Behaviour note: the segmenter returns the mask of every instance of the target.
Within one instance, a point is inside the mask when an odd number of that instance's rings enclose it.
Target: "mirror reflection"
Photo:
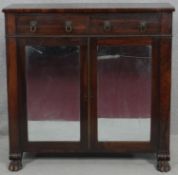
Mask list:
[[[150,141],[151,109],[151,64],[152,50],[151,46],[142,45],[134,46],[124,45],[122,46],[98,46],[97,51],[97,101],[98,135],[98,141]]]
[[[26,55],[26,77],[27,85],[26,89],[27,101],[28,134],[28,141],[80,141],[80,54],[80,46],[39,46],[29,45],[25,47]]]

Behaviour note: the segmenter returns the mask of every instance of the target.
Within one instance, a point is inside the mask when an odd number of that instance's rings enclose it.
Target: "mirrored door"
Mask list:
[[[26,39],[20,41],[21,48],[20,49],[24,51],[21,58],[24,74],[23,81],[25,89],[26,112],[26,138],[27,142],[52,142],[75,143],[84,143],[86,139],[84,136],[86,129],[84,128],[87,115],[87,88],[84,83],[87,77],[87,71],[86,67],[87,62],[86,57],[86,41],[79,39],[67,39],[62,38],[58,39],[41,39],[43,38],[33,39],[34,40]]]
[[[154,74],[155,74],[153,64],[155,60],[153,46],[151,40],[144,39],[124,38],[113,39],[109,38],[110,39],[100,39],[93,41],[93,51],[95,45],[95,51],[92,58],[92,65],[94,68],[92,75],[92,82],[93,100],[91,103],[92,113],[94,117],[92,121],[94,127],[92,129],[94,130],[93,135],[95,135],[95,144],[101,144],[108,143],[108,145],[116,145],[120,143],[129,143],[133,144],[138,143],[150,144],[154,139],[152,135],[152,129],[154,129],[152,125],[153,114],[152,101],[154,99],[152,90],[155,85],[153,81]]]

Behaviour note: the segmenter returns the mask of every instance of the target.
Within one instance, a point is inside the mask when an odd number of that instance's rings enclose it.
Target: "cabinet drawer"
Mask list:
[[[107,15],[103,14],[95,15],[91,16],[91,20],[90,29],[92,34],[126,34],[130,35],[154,34],[159,34],[160,32],[160,15],[158,14],[137,14],[133,13],[135,14],[109,14]]]
[[[20,34],[26,34],[35,35],[39,34],[41,35],[45,35],[70,34],[83,34],[87,33],[88,27],[88,18],[87,16],[73,15],[61,14],[63,15],[37,15],[33,14],[35,15],[26,15],[18,16],[17,19],[17,33]]]

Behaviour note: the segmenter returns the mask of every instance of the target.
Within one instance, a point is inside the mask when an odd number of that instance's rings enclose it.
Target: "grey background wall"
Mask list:
[[[120,3],[127,2],[135,2],[144,3],[142,2],[148,3],[152,2],[156,3],[163,2],[169,2],[173,5],[174,5],[177,10],[174,14],[173,23],[174,23],[173,30],[173,34],[174,36],[173,41],[172,70],[172,93],[171,98],[171,119],[172,117],[171,126],[171,133],[174,134],[178,134],[178,115],[177,117],[178,111],[178,76],[177,78],[178,70],[178,18],[178,1],[176,0],[145,0],[92,0],[59,0],[24,0],[1,0],[0,3],[0,11],[4,7],[12,3],[63,3],[78,2],[82,3],[86,2],[90,3],[95,2],[122,2]],[[3,13],[0,13],[0,135],[4,134],[5,136],[8,132],[7,118],[7,96],[6,87],[7,89],[6,82],[6,66],[5,51],[5,47],[4,26],[4,18]]]

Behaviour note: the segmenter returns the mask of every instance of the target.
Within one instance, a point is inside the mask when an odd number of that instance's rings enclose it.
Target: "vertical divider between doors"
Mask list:
[[[80,42],[80,55],[81,53],[80,60],[80,95],[80,110],[81,116],[80,121],[81,119],[80,126],[80,131],[81,139],[80,141],[82,146],[82,150],[80,151],[86,151],[87,147],[88,139],[87,132],[88,134],[88,125],[87,127],[88,119],[88,59],[86,53],[87,49],[88,49],[87,45],[87,41],[86,39],[82,39]]]
[[[90,59],[91,61],[91,56],[90,52],[91,54],[90,50],[91,52],[90,43],[90,39],[88,36],[87,41],[87,65],[88,73],[87,78],[88,76],[88,99],[87,103],[88,101],[87,106],[88,110],[87,123],[88,121],[87,130],[88,134],[87,135],[87,147],[89,151],[91,147],[91,125],[90,120],[91,122],[90,118],[91,120],[91,104],[90,106],[91,102],[90,96],[91,90],[91,78],[90,74],[91,70]]]
[[[90,60],[90,140],[92,147],[93,150],[96,150],[97,143],[96,145],[97,139],[97,121],[96,117],[97,111],[97,63],[96,65],[97,58],[97,54],[96,50],[97,44],[97,39],[93,37],[90,43],[90,49],[91,53]]]

